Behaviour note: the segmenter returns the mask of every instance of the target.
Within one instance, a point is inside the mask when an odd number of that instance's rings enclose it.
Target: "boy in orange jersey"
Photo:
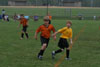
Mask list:
[[[71,21],[67,21],[66,25],[67,26],[63,28],[58,30],[58,31],[53,34],[53,37],[57,35],[55,34],[61,33],[60,40],[59,38],[58,47],[61,48],[57,50],[52,52],[52,58],[54,59],[55,58],[55,54],[59,53],[63,51],[64,51],[65,47],[66,49],[66,60],[70,60],[69,54],[70,50],[68,41],[66,40],[70,39],[70,43],[72,46],[72,27],[71,29],[72,22]]]
[[[21,34],[21,38],[19,39],[23,39],[24,37],[24,33],[25,33],[27,40],[29,37],[27,32],[28,24],[28,20],[24,18],[24,14],[21,14],[20,17],[20,22],[19,27],[20,27],[22,23],[23,27]]]
[[[34,38],[35,36],[35,39],[37,39],[37,35],[40,31],[41,33],[40,38],[42,46],[39,53],[38,54],[38,59],[40,59],[41,60],[43,56],[43,54],[47,47],[50,39],[51,34],[50,34],[52,30],[54,34],[55,32],[55,27],[54,29],[53,25],[49,24],[49,17],[47,16],[45,17],[44,18],[44,24],[42,25],[36,30],[35,34]],[[56,37],[56,36],[53,37],[55,41]]]

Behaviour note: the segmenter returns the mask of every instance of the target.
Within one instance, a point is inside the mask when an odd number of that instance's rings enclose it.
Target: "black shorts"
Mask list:
[[[49,40],[51,39],[47,38],[49,39],[42,37],[44,36],[40,36],[41,44],[44,45],[42,44],[46,43],[48,47]]]
[[[23,26],[23,27],[22,31],[25,32],[27,31],[27,27],[29,26]]]
[[[67,41],[67,39],[61,38],[60,38],[58,43],[58,47],[62,48],[62,49],[70,47],[69,46],[69,45]]]

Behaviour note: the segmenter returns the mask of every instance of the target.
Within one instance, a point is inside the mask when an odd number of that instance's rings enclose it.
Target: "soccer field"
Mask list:
[[[19,29],[17,28],[18,24],[16,21],[16,24],[13,20],[9,23],[5,22],[0,23],[0,67],[38,67],[42,66],[43,67],[54,67],[54,66],[64,54],[66,52],[64,52],[60,54],[56,55],[56,59],[54,60],[51,59],[51,52],[54,50],[58,49],[57,44],[59,37],[60,33],[58,36],[57,34],[57,39],[55,42],[51,37],[50,43],[44,55],[44,57],[42,61],[38,60],[37,58],[37,54],[39,51],[41,46],[39,38],[39,35],[37,41],[33,38],[35,30],[39,26],[44,22],[40,19],[38,22],[33,22],[31,19],[29,22],[29,26],[28,30],[30,38],[28,40],[26,39],[20,40],[20,34],[21,28]],[[100,53],[100,36],[100,31],[99,29],[100,23],[99,21],[95,21],[87,20],[89,21],[84,20],[80,21],[78,20],[72,20],[73,24],[72,29],[73,27],[73,39],[80,31],[84,26],[85,25],[86,25],[83,31],[84,32],[81,32],[79,37],[78,38],[75,42],[71,51],[70,57],[71,55],[72,60],[68,61],[67,60],[63,60],[60,65],[60,67],[93,67],[99,67],[100,65],[99,59]],[[53,20],[52,23],[55,26],[56,30],[57,30],[65,26],[66,22],[66,20]]]
[[[79,19],[77,18],[79,14],[80,16],[81,14],[84,18],[85,19],[93,19],[93,16],[97,16],[97,20],[99,16],[100,18],[100,8],[49,8],[48,11],[50,14],[51,15],[54,17],[59,18],[59,17],[62,18],[66,18],[66,17],[70,18],[71,15],[72,18]],[[6,14],[10,15],[11,18],[15,13],[18,14],[24,13],[26,15],[32,16],[36,15],[41,16],[45,16],[47,13],[47,8],[13,8],[15,7],[11,8],[10,7],[6,8],[3,8],[6,10]],[[2,11],[2,8],[0,8],[0,11]]]
[[[38,35],[38,40],[35,40],[34,37],[35,30],[42,24],[43,24],[43,20],[41,19],[40,18],[38,22],[34,22],[31,18],[29,21],[29,29],[28,27],[29,36],[30,38],[28,40],[24,38],[23,40],[20,40],[20,36],[21,28],[17,28],[18,24],[19,24],[18,22],[14,22],[11,18],[10,23],[6,22],[0,20],[0,67],[42,67],[55,67],[55,65],[59,63],[59,67],[100,67],[100,33],[100,28],[99,30],[100,25],[100,21],[98,19],[97,21],[93,20],[71,20],[73,24],[72,26],[73,32],[73,39],[77,38],[74,42],[74,44],[71,51],[70,56],[73,59],[69,61],[68,61],[64,59],[63,58],[65,51],[59,54],[57,54],[55,59],[53,61],[51,57],[51,52],[58,49],[57,45],[59,38],[60,34],[57,35],[57,39],[55,42],[51,37],[49,45],[47,49],[44,54],[43,60],[42,61],[37,59],[37,55],[41,47],[40,39],[39,38],[40,36]],[[66,26],[66,20],[64,19],[54,19],[53,18],[52,23],[56,29],[57,30],[65,26]],[[10,14],[10,10],[8,10],[9,15]],[[13,13],[15,12],[13,11],[12,11]],[[25,15],[27,13],[26,11]],[[61,59],[63,60],[60,60]]]

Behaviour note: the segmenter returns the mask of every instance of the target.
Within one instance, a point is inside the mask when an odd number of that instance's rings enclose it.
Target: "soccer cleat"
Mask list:
[[[67,60],[73,60],[70,58],[64,58]]]
[[[43,56],[39,55],[38,58],[38,59],[42,60]]]
[[[55,51],[53,51],[52,54],[52,59],[55,59]]]
[[[23,38],[20,38],[21,41]]]

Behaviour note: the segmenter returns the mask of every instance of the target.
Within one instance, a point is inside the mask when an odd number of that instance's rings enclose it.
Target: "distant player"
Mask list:
[[[25,38],[24,37],[24,33],[25,33],[27,40],[29,37],[27,32],[28,24],[28,20],[24,18],[24,14],[21,14],[20,17],[20,21],[19,28],[22,23],[23,27],[21,34],[21,39]]]
[[[39,53],[38,54],[38,59],[40,59],[41,60],[43,56],[44,52],[46,49],[49,43],[50,38],[51,34],[51,32],[52,30],[54,34],[55,30],[56,29],[52,26],[54,25],[49,24],[49,17],[47,16],[45,17],[44,18],[44,24],[42,25],[36,30],[35,34],[34,38],[35,36],[35,39],[37,39],[37,35],[40,31],[41,33],[40,38],[42,46]],[[56,37],[56,36],[53,37],[55,41]]]
[[[51,17],[50,13],[48,13],[49,20],[49,24],[51,24],[52,16]]]
[[[67,21],[66,27],[63,28],[59,30],[53,34],[53,37],[57,35],[55,34],[61,33],[60,40],[59,38],[58,47],[61,48],[57,50],[52,52],[52,58],[54,59],[56,54],[61,52],[64,51],[65,47],[66,49],[66,59],[69,60],[70,60],[69,53],[70,52],[69,47],[68,39],[70,39],[70,43],[72,46],[72,31],[71,27],[72,23],[71,21]]]

